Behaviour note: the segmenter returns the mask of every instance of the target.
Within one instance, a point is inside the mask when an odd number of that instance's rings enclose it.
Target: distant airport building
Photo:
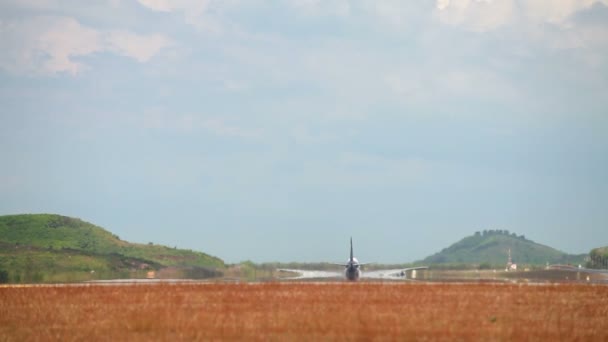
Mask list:
[[[517,269],[517,264],[513,263],[512,260],[511,253],[511,249],[509,249],[508,252],[508,260],[505,271],[516,271]]]

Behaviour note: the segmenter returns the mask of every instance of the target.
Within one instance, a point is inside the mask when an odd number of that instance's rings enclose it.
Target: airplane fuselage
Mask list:
[[[349,259],[345,265],[345,275],[346,279],[350,281],[354,281],[358,280],[361,274],[360,267],[361,266],[356,258],[354,257],[352,241],[352,237],[351,236],[350,243],[350,255]]]
[[[345,271],[345,275],[346,279],[350,281],[354,281],[358,280],[361,274],[360,267],[359,269],[359,264],[351,263],[350,263],[346,266]]]
[[[363,277],[361,269],[366,263],[361,263],[354,257],[352,241],[351,237],[350,246],[350,256],[346,263],[332,263],[335,265],[339,265],[344,267],[344,276],[347,281],[356,281]],[[365,276],[367,278],[390,279],[407,279],[406,272],[421,269],[426,269],[429,267],[423,266],[418,267],[414,267],[402,269],[386,270],[377,270],[368,272]],[[292,279],[311,278],[339,277],[339,273],[334,272],[320,271],[285,269],[277,269],[281,271],[300,273],[301,277],[290,278]]]

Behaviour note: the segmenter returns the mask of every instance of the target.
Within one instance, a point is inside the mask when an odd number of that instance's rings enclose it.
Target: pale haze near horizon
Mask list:
[[[348,240],[352,235],[358,260],[391,263],[419,260],[474,232],[486,229],[504,229],[570,253],[583,253],[608,243],[608,1],[577,0],[431,1],[181,1],[157,0],[35,1],[2,0],[0,12],[0,214],[53,213],[77,217],[106,228],[127,241],[160,244],[203,251],[229,261],[343,261],[348,255]]]

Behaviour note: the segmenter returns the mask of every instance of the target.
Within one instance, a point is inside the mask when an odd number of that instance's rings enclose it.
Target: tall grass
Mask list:
[[[422,339],[469,340],[608,340],[608,286],[563,284],[559,285],[351,283],[350,283],[266,283],[262,284],[201,284],[104,286],[98,285],[84,286],[0,287],[0,340],[28,341],[33,340],[170,340],[231,339],[254,340],[305,340],[328,339],[350,340],[361,339],[416,340]]]

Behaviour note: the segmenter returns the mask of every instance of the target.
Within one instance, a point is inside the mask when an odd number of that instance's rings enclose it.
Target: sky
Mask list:
[[[483,229],[504,229],[570,253],[585,253],[608,242],[608,0],[426,0],[414,1],[320,0],[89,0],[0,0],[0,214],[53,213],[77,217],[105,228],[130,242],[155,243],[207,252],[231,263],[242,261],[344,261],[348,256],[348,240],[352,235],[357,257],[363,262],[403,263],[421,259]]]

